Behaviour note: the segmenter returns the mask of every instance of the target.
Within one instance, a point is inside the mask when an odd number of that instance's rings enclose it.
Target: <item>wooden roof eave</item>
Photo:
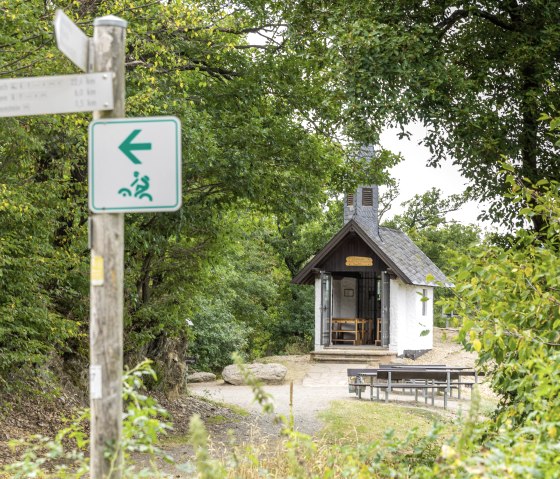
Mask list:
[[[395,274],[408,284],[412,284],[412,282],[362,229],[355,221],[350,220],[308,263],[290,282],[294,284],[313,284],[313,280],[315,275],[313,271],[322,260],[327,257],[350,232],[355,232],[372,250],[376,254],[388,265]]]
[[[391,259],[372,239],[369,235],[366,234],[358,224],[355,224],[355,230],[361,238],[383,261],[393,272],[407,284],[414,284],[410,279]]]
[[[312,270],[316,268],[316,265],[335,249],[335,248],[347,234],[354,231],[352,223],[354,221],[350,221],[337,233],[331,239],[302,269],[290,282],[294,284],[312,284],[312,279],[314,276]]]

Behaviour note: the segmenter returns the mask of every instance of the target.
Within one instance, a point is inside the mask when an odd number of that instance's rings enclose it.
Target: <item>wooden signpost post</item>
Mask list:
[[[89,38],[60,9],[56,14],[54,23],[58,48],[86,74],[0,80],[0,117],[93,111],[93,121],[90,127],[89,166],[93,170],[93,158],[102,156],[126,176],[112,184],[112,176],[103,175],[103,166],[97,165],[97,173],[90,172],[90,238],[91,258],[90,301],[90,402],[91,411],[90,478],[95,479],[120,479],[122,475],[122,452],[120,448],[122,427],[123,313],[124,212],[175,211],[181,207],[181,162],[180,121],[174,117],[125,119],[125,55],[126,21],[111,15],[94,19],[94,39]],[[92,133],[97,127],[101,139],[106,128],[112,129],[107,141],[112,142],[113,133],[123,135],[115,144],[95,146]],[[94,185],[99,191],[96,197],[93,192]],[[112,454],[106,458],[108,447]]]
[[[93,479],[120,479],[122,475],[122,454],[120,447],[122,428],[123,312],[124,230],[124,213],[105,213],[92,215],[90,221],[91,255],[90,306],[90,398],[91,420],[90,457],[90,474]],[[114,108],[109,112],[97,111],[93,113],[94,120],[105,118],[121,118],[125,116],[125,42],[127,22],[117,17],[109,16],[95,19],[91,65],[94,71],[113,71]],[[113,448],[113,458],[104,458],[104,452],[109,445]]]

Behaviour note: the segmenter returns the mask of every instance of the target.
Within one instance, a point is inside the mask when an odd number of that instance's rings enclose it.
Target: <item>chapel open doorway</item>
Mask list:
[[[349,272],[331,272],[332,282],[331,291],[331,313],[328,342],[327,346],[381,346],[382,312],[381,296],[382,292],[381,276],[373,272]]]

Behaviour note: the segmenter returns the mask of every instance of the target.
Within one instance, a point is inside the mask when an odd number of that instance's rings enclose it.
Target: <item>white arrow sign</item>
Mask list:
[[[57,44],[59,50],[63,53],[77,66],[84,72],[88,72],[89,39],[86,35],[62,10],[58,9],[55,14],[54,25]]]
[[[91,73],[85,74],[54,76],[20,78],[0,80],[0,117],[22,116],[31,115],[92,111],[113,109],[113,73]]]
[[[181,129],[180,120],[175,117],[104,119],[92,121],[89,128],[89,206],[91,211],[95,213],[177,211],[181,206],[182,199],[181,186]]]

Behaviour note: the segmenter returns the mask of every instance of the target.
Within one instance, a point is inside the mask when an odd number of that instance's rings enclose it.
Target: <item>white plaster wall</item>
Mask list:
[[[397,279],[395,280],[390,280],[390,335],[389,350],[401,355],[402,343],[401,335],[405,326],[403,323],[406,317],[406,308],[407,304],[406,299],[406,291],[405,284]]]
[[[348,318],[352,318],[356,317],[357,311],[357,279],[355,278],[345,277],[340,280],[333,280],[333,317]],[[344,290],[351,290],[354,292],[354,296],[344,296]]]
[[[433,287],[424,287],[410,286],[411,293],[408,296],[409,305],[408,309],[415,312],[408,317],[412,322],[408,324],[409,333],[406,337],[405,345],[404,349],[418,350],[433,349]],[[426,302],[426,314],[422,316],[423,303],[422,296],[424,288],[426,291],[426,297],[429,299]],[[427,330],[427,335],[422,336],[421,333]]]
[[[314,350],[316,351],[320,351],[324,348],[321,344],[321,280],[319,276],[316,275],[314,289],[315,287],[315,337],[314,341],[315,345]]]
[[[400,355],[405,350],[420,350],[433,348],[433,287],[420,287],[413,285],[408,285],[397,279],[390,282],[391,291],[390,344],[389,349]],[[428,299],[426,303],[426,316],[422,315],[422,292],[425,288]],[[428,329],[428,334],[422,337],[421,332]]]

